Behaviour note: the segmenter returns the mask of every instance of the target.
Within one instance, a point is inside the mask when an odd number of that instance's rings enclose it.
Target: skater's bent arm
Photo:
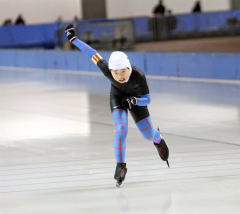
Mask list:
[[[150,94],[147,82],[145,75],[142,71],[138,70],[138,72],[137,81],[142,93],[141,98],[136,98],[137,101],[137,105],[142,106],[146,106],[146,105],[150,104],[151,101]]]
[[[141,98],[136,98],[137,102],[137,105],[140,106],[145,106],[149,104],[150,104],[151,101],[150,94],[144,94],[146,95],[142,95]]]

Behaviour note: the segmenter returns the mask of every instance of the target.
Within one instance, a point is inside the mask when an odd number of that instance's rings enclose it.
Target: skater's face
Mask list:
[[[112,75],[114,79],[120,83],[125,83],[127,79],[128,79],[130,74],[130,70],[128,68],[124,68],[124,69],[115,70],[111,70]]]

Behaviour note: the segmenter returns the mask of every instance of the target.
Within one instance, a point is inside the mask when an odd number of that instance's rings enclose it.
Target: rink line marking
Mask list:
[[[226,142],[222,141],[212,140],[201,138],[194,137],[181,135],[169,133],[164,132],[164,135],[167,135],[179,137],[192,139],[197,140],[206,141],[214,143],[219,143],[227,145],[231,145],[232,147],[232,145],[240,147],[240,144]]]
[[[19,186],[26,186],[39,185],[56,184],[70,183],[77,182],[82,182],[98,180],[103,180],[103,179],[107,180],[111,179],[112,181],[112,178],[106,177],[108,178],[92,179],[81,180],[65,181],[52,182],[40,183],[22,184],[13,185],[1,186],[0,186],[1,188],[5,188]],[[199,173],[217,172],[221,171],[226,172],[226,171],[239,170],[240,168],[235,168],[231,169],[224,169],[216,170],[198,171],[183,172],[173,173],[158,174],[150,175],[144,175],[140,177],[143,177],[160,176],[164,176],[180,174],[184,174]],[[127,177],[132,178],[138,177],[140,176],[129,176]],[[111,174],[113,174],[112,172]]]
[[[96,159],[90,159],[72,160],[64,161],[42,162],[34,163],[18,164],[0,165],[0,167],[20,166],[29,165],[47,164],[60,163],[74,162],[83,161],[92,161],[96,160],[98,161],[99,159],[104,160],[115,159],[114,157],[110,158],[102,157],[100,157]],[[220,151],[230,151],[235,150],[233,151],[240,149],[240,148],[236,148],[234,149],[222,149],[214,150],[216,149],[211,150],[191,151],[187,152],[183,152],[173,153],[176,155],[190,153],[198,153],[210,152],[215,151],[213,152]],[[150,155],[136,155],[128,156],[128,158],[135,158],[146,156],[150,156],[153,154],[148,154]],[[215,154],[203,155],[204,156],[213,156],[218,155],[235,154],[240,154],[238,153],[225,153],[223,154]],[[190,157],[202,157],[202,155],[201,156],[195,155],[191,156],[187,156]],[[153,160],[151,159],[144,159],[147,160]],[[180,157],[174,157],[177,158],[182,158]],[[99,163],[97,164],[101,164],[103,163]],[[25,168],[28,169],[30,168]],[[73,166],[75,166],[74,164]]]
[[[176,81],[191,82],[196,82],[213,83],[230,84],[235,84],[239,85],[240,84],[240,80],[233,80],[219,79],[215,79],[199,78],[182,77],[166,76],[158,76],[150,75],[146,75],[147,79],[160,80]]]
[[[34,72],[51,73],[68,74],[79,75],[96,76],[100,76],[104,77],[104,74],[100,72],[88,71],[78,71],[70,70],[52,69],[42,69],[34,68],[20,67],[0,66],[0,70],[5,71],[13,71],[30,72]]]
[[[95,163],[83,164],[65,165],[46,166],[40,167],[29,168],[11,169],[0,170],[0,172],[13,171],[21,170],[38,169],[56,168],[67,167],[84,166],[98,165],[103,164],[109,164],[109,162],[104,162],[102,163]],[[127,161],[130,162],[134,162],[149,161],[156,160],[156,158],[152,158],[154,159],[146,159]],[[208,155],[194,156],[187,156],[190,157],[200,157],[200,158],[208,156],[215,157],[211,154]],[[235,155],[240,153],[230,153],[226,154],[226,153],[224,154],[216,154],[215,156],[223,155]],[[208,161],[223,160],[223,158],[219,158],[221,159],[215,159],[201,160],[204,161]],[[228,160],[239,159],[238,157],[234,158],[227,158]],[[188,162],[197,162],[200,160],[190,161],[188,159]],[[176,159],[182,158],[184,157],[176,157]],[[138,166],[138,164],[133,164],[134,166]],[[94,169],[96,168],[92,168],[90,169]],[[186,156],[185,159],[186,161]],[[82,168],[81,170],[83,170]]]
[[[67,74],[79,75],[98,76],[105,76],[101,73],[103,72],[83,71],[66,70],[56,69],[46,69],[34,68],[20,67],[0,66],[0,70],[5,71],[13,71],[32,72],[52,73]],[[235,84],[239,85],[240,84],[240,80],[235,80],[217,79],[197,78],[184,77],[166,76],[146,75],[147,79],[160,80],[176,81],[193,82],[197,82],[214,83],[231,84]]]
[[[0,175],[3,176],[11,176],[26,175],[30,175],[43,174],[48,173],[65,172],[75,171],[96,170],[110,169],[113,167],[103,167],[101,168],[97,167],[99,168],[94,168],[78,169],[64,170],[40,172],[24,173],[16,174],[12,174]],[[205,160],[201,160],[201,162],[207,162],[223,160],[222,158],[218,158],[220,159]],[[128,166],[132,167],[133,166],[137,167],[140,166],[146,166],[144,165],[140,164],[129,164]],[[178,164],[183,164],[186,162],[175,162],[171,161],[172,165],[177,163]],[[239,158],[229,158],[226,160],[239,160]],[[186,161],[189,163],[199,162],[199,160],[194,160],[196,161]],[[236,164],[234,163],[230,163],[230,162],[226,164],[217,164],[220,165],[227,165]],[[144,161],[151,161],[156,159],[147,159],[145,160],[141,160]],[[173,169],[180,168],[184,168],[182,167],[170,167]],[[165,167],[161,168],[157,168],[160,170],[165,170]],[[200,165],[203,166],[215,166],[213,165]],[[8,170],[11,171],[15,171],[14,169],[12,170]],[[149,165],[147,164],[146,164],[147,167]],[[77,166],[79,165],[75,165],[73,166]],[[192,167],[194,166],[190,166],[188,167]],[[159,164],[155,164],[158,165],[159,167]],[[68,167],[70,166],[65,166]],[[131,161],[129,162],[131,163]],[[62,167],[64,167],[63,165]],[[197,165],[196,167],[198,167]],[[36,169],[38,169],[37,167]]]
[[[10,179],[0,180],[2,182],[22,181],[26,180],[43,179],[61,178],[65,177],[65,178],[69,177],[80,176],[86,176],[84,175],[91,176],[100,175],[104,174],[108,174],[110,172],[101,172],[99,173],[89,173],[85,174],[67,175],[63,175],[47,177],[40,177],[28,178],[14,179]],[[225,164],[221,164],[205,165],[194,166],[176,167],[171,167],[171,169],[183,169],[203,167],[207,167],[222,166],[238,164],[239,165],[240,163],[229,163]],[[151,171],[162,170],[168,170],[164,168],[158,168],[158,166],[152,169],[139,170],[135,170],[131,171],[132,173],[139,172]],[[107,168],[102,168],[105,169],[109,169],[113,167],[105,167]],[[168,175],[168,173],[166,174],[159,174],[162,175]],[[3,176],[11,176],[9,175],[0,175]],[[49,172],[47,173],[53,173],[51,172],[53,171]],[[77,171],[81,171],[79,170],[74,170]],[[40,173],[35,173],[38,174]],[[60,170],[59,172],[61,172]],[[65,172],[64,170],[63,172]],[[188,173],[187,171],[186,173]],[[170,173],[169,175],[171,175]]]
[[[112,126],[114,125],[106,123],[91,121],[87,121],[76,119],[61,117],[53,116],[51,115],[33,112],[23,111],[24,110],[19,110],[8,108],[4,108],[0,107],[0,109],[11,111],[19,112],[27,114],[31,114],[36,115],[46,116],[54,118],[63,119],[73,121],[86,122],[101,125]],[[165,134],[167,135],[179,137],[191,139],[197,140],[206,141],[214,143],[226,144],[227,145],[236,146],[240,147],[240,144],[226,142],[213,140],[205,139],[201,138],[197,138],[189,136],[179,135],[168,133],[163,132],[164,136]],[[139,129],[136,127],[128,127],[128,129],[132,129],[137,130]]]
[[[111,183],[113,184],[109,184],[93,185],[80,186],[66,187],[54,188],[40,189],[28,190],[12,191],[4,192],[0,192],[1,194],[14,193],[26,192],[41,191],[59,190],[67,189],[80,188],[97,187],[109,186],[113,186],[115,190],[115,183]],[[193,180],[210,178],[223,177],[231,177],[240,176],[240,174],[235,174],[233,175],[212,176],[202,177],[191,178],[173,179],[164,180],[146,181],[133,182],[125,183],[125,185],[132,184],[145,183],[162,182],[174,181],[189,180]]]

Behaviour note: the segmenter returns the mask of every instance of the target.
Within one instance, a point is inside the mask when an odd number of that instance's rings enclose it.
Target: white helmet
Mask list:
[[[130,62],[127,55],[125,53],[118,51],[114,51],[116,52],[112,52],[111,56],[110,54],[109,63],[109,69],[112,70],[117,70],[127,68],[129,68],[131,74],[132,68]]]

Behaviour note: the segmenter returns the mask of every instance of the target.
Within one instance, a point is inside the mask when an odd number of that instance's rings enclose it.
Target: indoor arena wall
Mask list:
[[[240,80],[240,53],[200,53],[170,52],[126,52],[130,60],[132,65],[136,65],[138,67],[147,75],[161,76],[178,77],[200,78],[215,79],[219,79]],[[97,66],[83,53],[76,51],[41,51],[5,50],[0,50],[0,68],[9,67],[31,68],[42,69],[67,70],[65,71],[75,71],[100,72]],[[104,59],[108,60],[111,52],[102,51],[104,52],[99,52]]]

